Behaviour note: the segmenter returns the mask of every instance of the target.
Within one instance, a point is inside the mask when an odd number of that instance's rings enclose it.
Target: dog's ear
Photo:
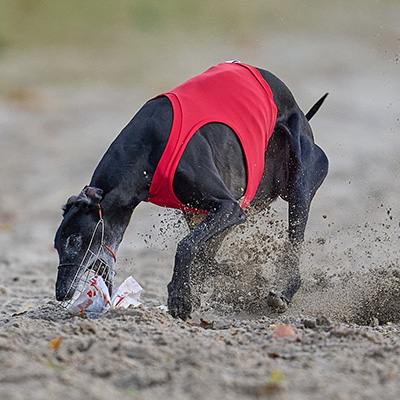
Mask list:
[[[94,187],[85,186],[85,187],[78,196],[76,200],[78,202],[83,202],[89,205],[95,205],[99,204],[100,200],[102,199],[103,191],[104,190]]]
[[[63,217],[67,214],[70,209],[75,203],[78,196],[71,196],[67,201],[62,207],[63,215]]]
[[[97,206],[101,200],[103,194],[103,190],[98,188],[93,187],[85,186],[81,192],[78,196],[72,196],[68,199],[66,204],[62,208],[63,212],[63,216],[67,215],[66,214],[73,205]]]

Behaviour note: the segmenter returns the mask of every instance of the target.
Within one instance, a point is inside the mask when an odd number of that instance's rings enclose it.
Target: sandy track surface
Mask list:
[[[37,80],[38,70],[43,75],[62,67],[64,72],[82,61],[74,52],[60,54],[56,49],[7,51],[0,57],[0,73],[4,80],[0,100],[0,240],[0,399],[86,398],[91,399],[225,399],[262,398],[287,399],[397,399],[400,388],[400,282],[399,245],[400,231],[398,203],[400,172],[399,51],[398,4],[384,1],[364,8],[348,3],[345,14],[339,4],[320,16],[325,19],[320,31],[280,29],[249,43],[217,41],[214,47],[209,36],[194,47],[192,41],[180,41],[172,60],[158,48],[140,84],[101,79],[69,83],[53,78]],[[89,180],[94,167],[114,137],[147,99],[222,60],[236,58],[276,72],[289,86],[305,112],[324,92],[331,92],[324,106],[311,123],[318,143],[330,158],[330,173],[313,202],[301,264],[303,285],[286,315],[270,315],[263,302],[284,238],[286,207],[281,201],[262,217],[249,220],[245,227],[235,228],[218,255],[218,261],[229,266],[226,275],[209,279],[202,293],[203,303],[189,323],[175,320],[156,306],[166,303],[166,286],[171,276],[176,243],[186,232],[179,213],[147,205],[138,206],[119,253],[117,283],[132,274],[143,286],[143,308],[113,311],[93,321],[69,316],[54,300],[57,257],[51,243],[61,217],[60,207],[70,195],[78,193]],[[277,339],[272,333],[280,322],[292,326],[296,335]],[[118,59],[106,67],[118,71]]]

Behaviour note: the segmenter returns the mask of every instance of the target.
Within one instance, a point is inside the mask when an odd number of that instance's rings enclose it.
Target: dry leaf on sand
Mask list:
[[[49,341],[50,347],[54,350],[56,350],[59,346],[61,342],[62,338],[61,336],[56,338],[55,338]]]

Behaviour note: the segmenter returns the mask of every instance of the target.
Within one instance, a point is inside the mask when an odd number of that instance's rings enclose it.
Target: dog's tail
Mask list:
[[[311,119],[316,113],[322,105],[329,93],[327,93],[317,101],[306,114],[306,118],[309,122]]]

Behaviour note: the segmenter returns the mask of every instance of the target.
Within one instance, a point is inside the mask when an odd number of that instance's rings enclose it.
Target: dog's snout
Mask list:
[[[74,293],[73,282],[77,274],[80,267],[75,265],[67,264],[60,264],[58,268],[58,272],[55,287],[55,296],[57,301],[66,301],[71,299]]]

